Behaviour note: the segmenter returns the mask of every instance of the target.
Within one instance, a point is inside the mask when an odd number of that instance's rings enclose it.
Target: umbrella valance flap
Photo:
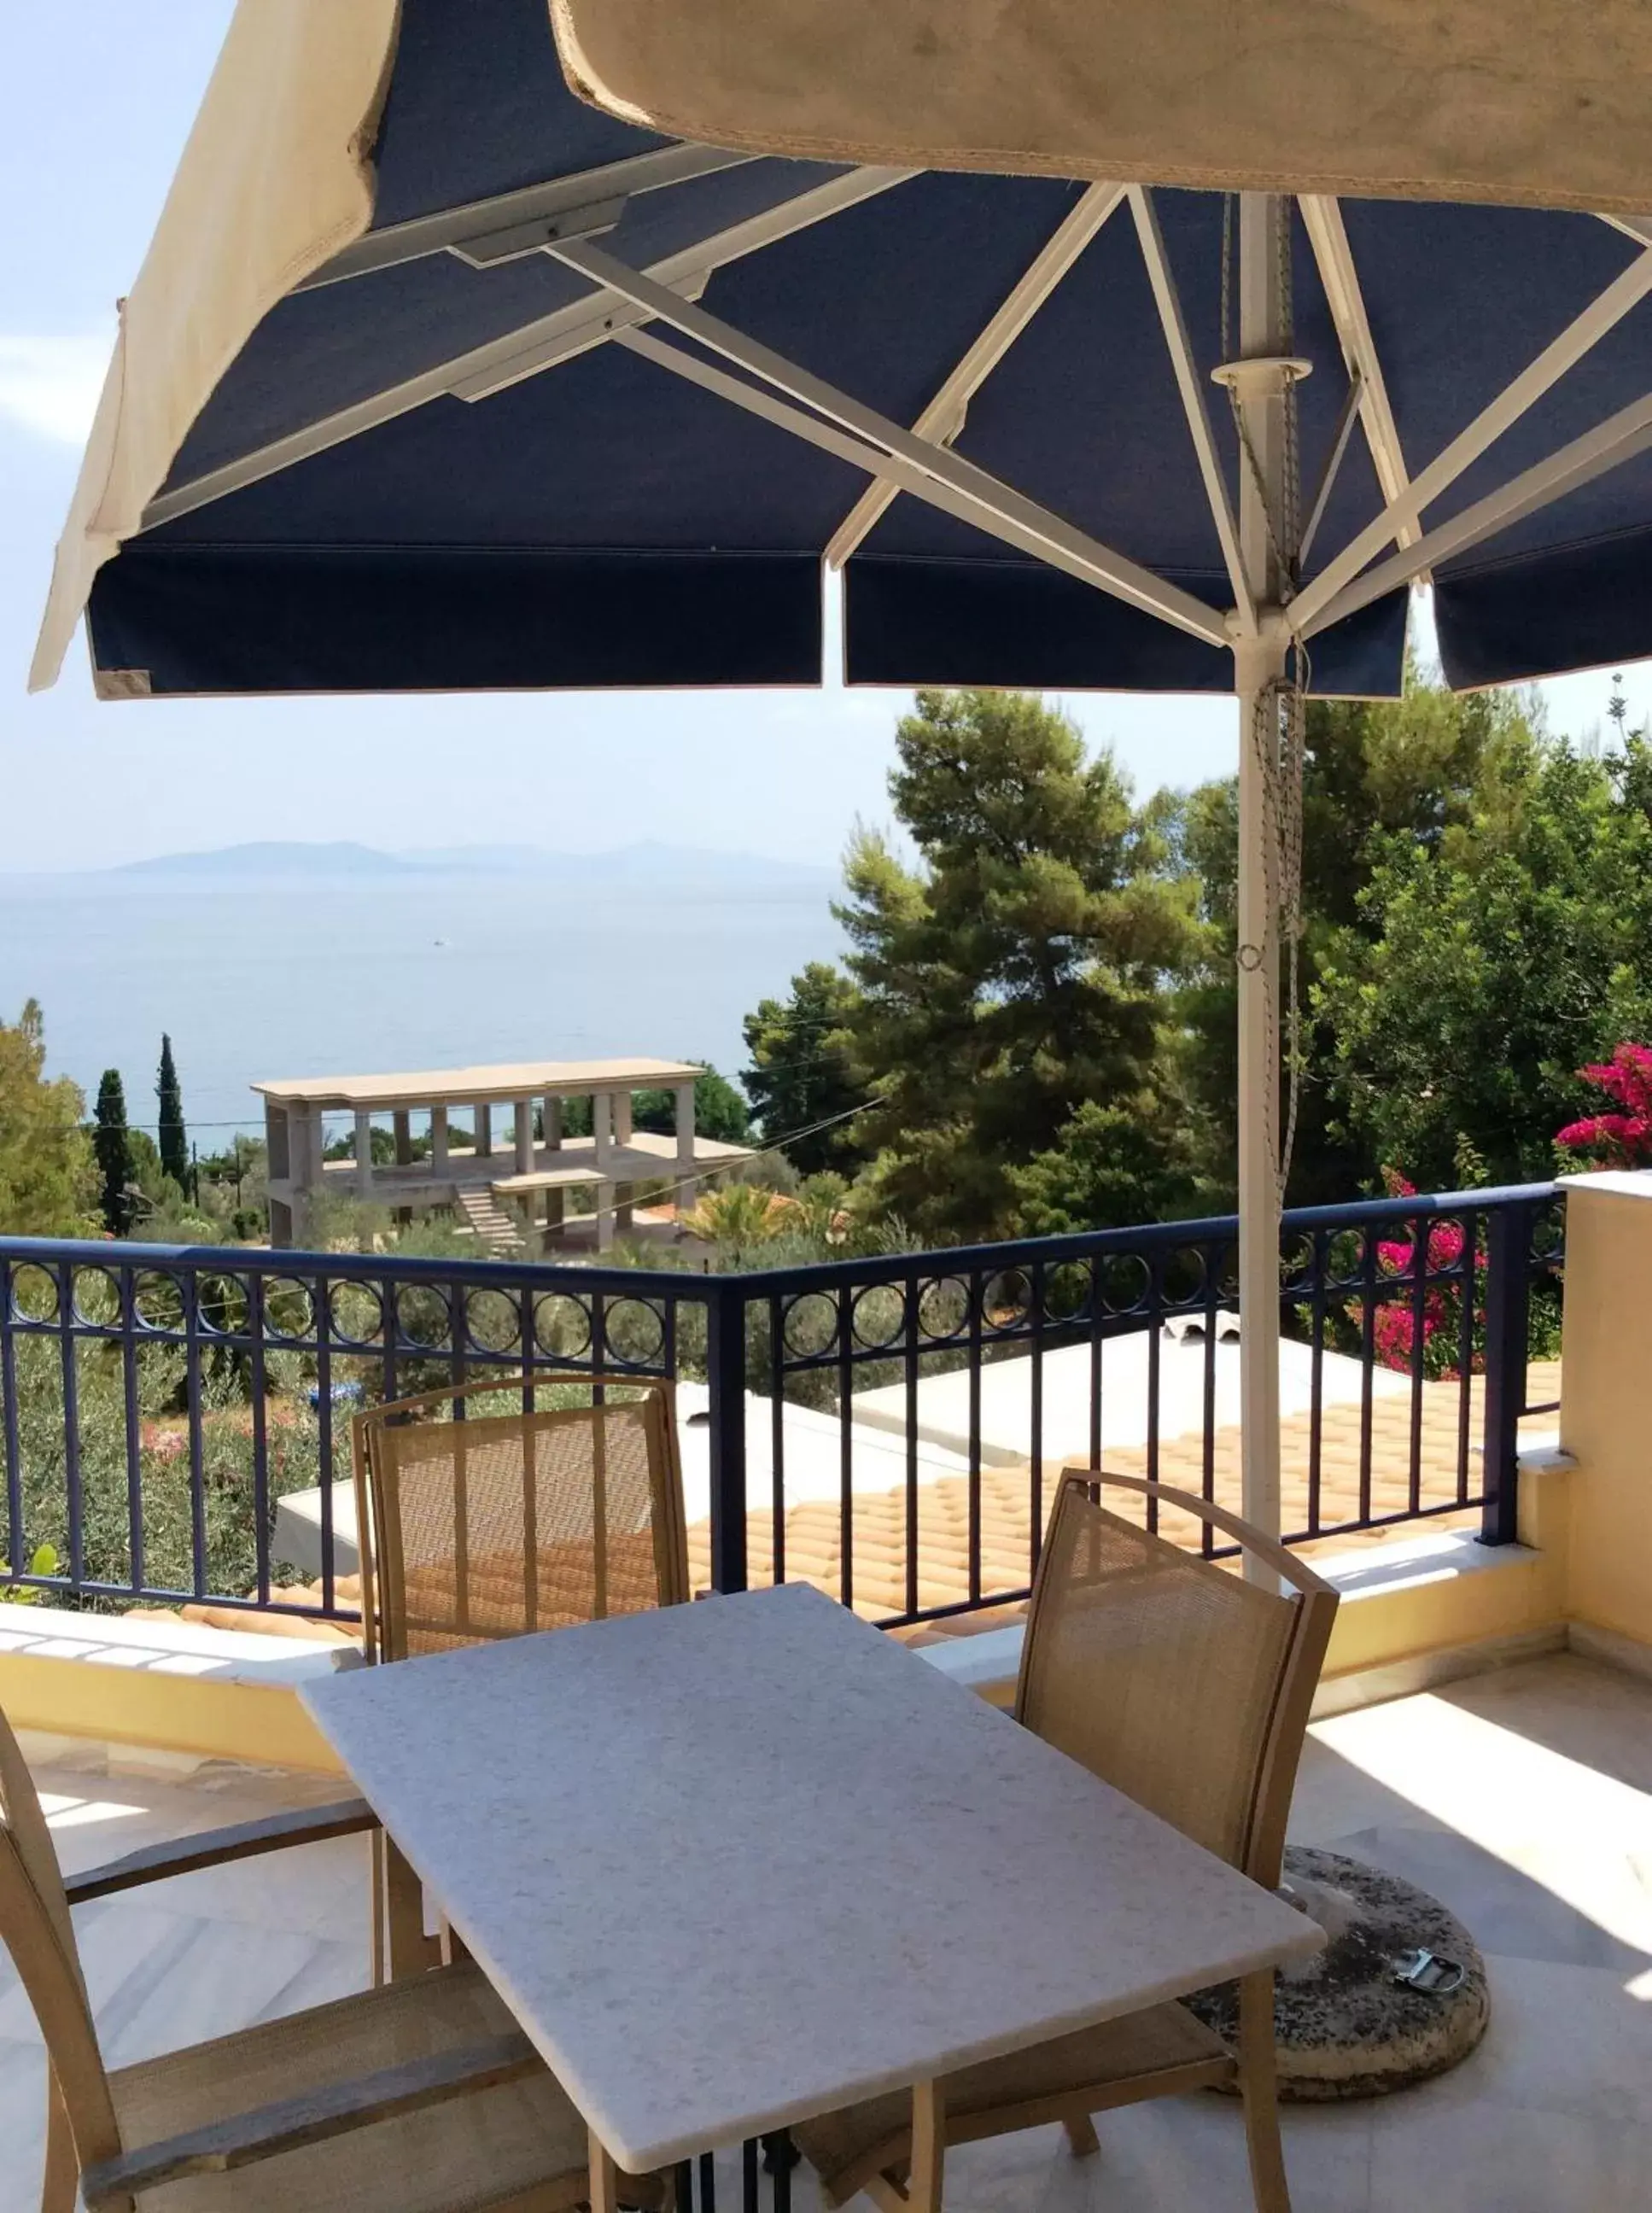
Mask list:
[[[54,679],[99,567],[138,528],[145,504],[162,483],[191,424],[253,332],[290,289],[364,232],[373,215],[371,154],[394,48],[399,0],[244,0],[234,17],[141,271],[121,308],[119,330],[58,554],[30,681],[46,684]]]
[[[1634,0],[1460,0],[1426,9],[1410,0],[549,0],[565,69],[576,90],[617,117],[677,136],[802,157],[1245,189],[1402,197],[1631,212],[1652,209],[1652,149],[1643,125],[1652,76],[1652,9]]]

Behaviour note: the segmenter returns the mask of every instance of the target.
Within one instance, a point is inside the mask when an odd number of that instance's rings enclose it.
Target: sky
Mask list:
[[[832,863],[856,820],[885,821],[893,733],[905,695],[879,692],[557,694],[97,704],[78,639],[55,690],[27,698],[23,685],[56,540],[112,340],[114,301],[135,275],[232,8],[226,0],[0,0],[0,49],[8,59],[0,114],[0,871],[96,869],[155,854],[263,838],[356,838],[387,848],[518,840],[587,851],[648,840]],[[1110,744],[1142,791],[1230,772],[1234,759],[1235,710],[1223,698],[1076,695],[1061,700],[1093,745]],[[1545,686],[1551,728],[1579,735],[1602,720],[1610,685],[1598,672]],[[1625,672],[1631,724],[1652,716],[1652,662]],[[492,772],[454,774],[460,753]]]

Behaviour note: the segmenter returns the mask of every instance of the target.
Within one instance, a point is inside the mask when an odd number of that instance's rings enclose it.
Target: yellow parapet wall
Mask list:
[[[1652,1173],[1568,1177],[1561,1444],[1576,1460],[1563,1533],[1568,1564],[1567,1612],[1573,1619],[1643,1648],[1652,1647]]]
[[[301,1706],[298,1683],[335,1668],[344,1648],[296,1644],[174,1623],[76,1614],[46,1607],[0,1606],[0,1707],[14,1727],[271,1766],[338,1774],[338,1761]]]
[[[1497,1548],[1479,1547],[1471,1533],[1460,1531],[1397,1544],[1385,1552],[1357,1560],[1335,1621],[1315,1708],[1317,1714],[1411,1692],[1436,1681],[1564,1647],[1567,1634],[1564,1610],[1564,1561],[1523,1544]],[[1320,1559],[1315,1564],[1335,1576],[1336,1563]]]

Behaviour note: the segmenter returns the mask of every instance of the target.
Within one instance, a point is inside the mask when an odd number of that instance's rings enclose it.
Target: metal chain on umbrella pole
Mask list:
[[[1276,1161],[1280,1202],[1283,1207],[1298,1123],[1302,1062],[1300,950],[1301,930],[1302,794],[1305,752],[1305,673],[1299,648],[1291,673],[1270,681],[1255,697],[1247,739],[1253,747],[1264,796],[1265,825],[1264,864],[1267,911],[1277,920],[1284,975],[1283,1056],[1286,1074],[1287,1105],[1283,1138],[1278,1129],[1276,1100],[1271,1085],[1264,1097],[1270,1153]],[[1271,1065],[1278,1064],[1281,1046],[1277,978],[1265,965],[1261,948],[1243,944],[1238,956],[1241,967],[1261,968]]]
[[[1284,1054],[1288,1109],[1282,1138],[1272,1086],[1265,1101],[1269,1152],[1277,1163],[1279,1201],[1283,1208],[1298,1125],[1303,1059],[1300,979],[1303,798],[1308,657],[1303,643],[1294,643],[1286,674],[1273,679],[1255,695],[1247,741],[1253,750],[1264,796],[1266,911],[1275,920],[1284,960]],[[1287,607],[1297,587],[1300,539],[1300,460],[1295,378],[1288,374],[1281,396],[1284,438],[1277,513],[1253,444],[1236,382],[1227,385],[1237,442],[1257,497],[1280,582],[1281,603]],[[1231,358],[1231,309],[1234,195],[1223,196],[1220,313],[1224,358]],[[1277,286],[1283,339],[1288,345],[1293,331],[1290,223],[1278,225]],[[1277,1064],[1281,1050],[1277,978],[1265,969],[1263,986],[1271,1066]],[[1247,944],[1238,948],[1239,963],[1248,970],[1265,966],[1262,948]]]

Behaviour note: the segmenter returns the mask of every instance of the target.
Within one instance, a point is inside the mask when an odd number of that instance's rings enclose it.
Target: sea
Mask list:
[[[0,1019],[13,1022],[27,997],[40,1001],[45,1017],[49,1073],[71,1076],[91,1102],[104,1069],[121,1071],[131,1122],[155,1124],[155,1073],[163,1031],[172,1037],[190,1132],[204,1154],[264,1125],[254,1080],[488,1064],[528,1058],[637,1057],[708,1060],[732,1076],[746,1064],[741,1020],[765,996],[783,995],[798,968],[841,950],[829,871],[801,870],[721,883],[560,882],[541,875],[436,871],[399,876],[186,881],[123,874],[0,878]]]

